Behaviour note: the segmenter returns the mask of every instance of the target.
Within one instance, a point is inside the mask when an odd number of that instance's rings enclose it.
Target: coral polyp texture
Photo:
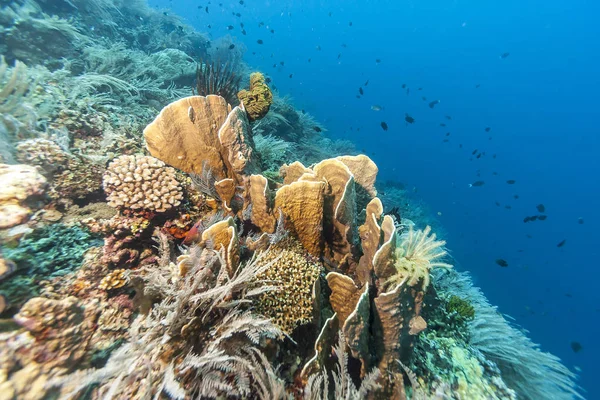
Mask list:
[[[325,126],[268,87],[273,77],[249,69],[242,59],[244,45],[231,37],[213,40],[195,31],[176,15],[151,8],[142,1],[29,1],[3,2],[0,23],[3,55],[0,59],[0,161],[0,218],[0,398],[33,400],[61,398],[178,399],[365,399],[571,399],[580,397],[575,375],[555,357],[542,351],[490,304],[465,274],[448,267],[444,240],[439,240],[428,225],[434,218],[405,199],[406,191],[376,182],[379,168],[370,157],[357,153],[352,142],[328,139]],[[239,81],[250,82],[249,88],[239,91]],[[199,96],[189,96],[195,85]]]
[[[162,161],[150,156],[125,155],[117,158],[110,163],[104,175],[103,186],[106,193],[109,205],[116,208],[128,208],[134,210],[146,210],[160,212],[164,212],[180,205],[183,198],[183,190],[176,177],[176,170],[166,166]]]
[[[273,290],[259,297],[257,308],[258,312],[268,317],[286,333],[291,334],[296,327],[303,324],[312,323],[315,312],[313,308],[315,304],[315,297],[314,287],[322,268],[295,240],[289,239],[284,240],[270,247],[264,256],[263,261],[272,265],[265,271],[256,277],[277,287]]]

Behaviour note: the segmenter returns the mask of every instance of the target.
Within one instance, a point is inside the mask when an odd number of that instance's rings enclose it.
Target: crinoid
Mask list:
[[[227,102],[233,106],[239,103],[237,96],[239,88],[241,77],[236,74],[236,66],[228,62],[223,64],[219,62],[214,62],[208,63],[201,60],[198,64],[196,74],[196,94],[204,96],[212,94],[222,96]]]
[[[422,286],[423,290],[428,287],[430,280],[430,270],[437,267],[448,268],[452,268],[452,266],[439,260],[448,254],[444,247],[445,241],[436,240],[436,233],[430,234],[432,229],[428,226],[423,230],[415,231],[411,225],[409,231],[401,235],[398,240],[398,246],[396,250],[396,259],[395,266],[397,272],[386,281],[386,286],[392,287],[406,279],[409,286],[414,286],[422,280]]]

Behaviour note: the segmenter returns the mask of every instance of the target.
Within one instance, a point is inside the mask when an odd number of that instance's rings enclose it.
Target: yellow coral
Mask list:
[[[285,332],[290,334],[297,326],[312,322],[313,312],[313,287],[320,274],[321,266],[315,262],[311,261],[308,255],[297,241],[288,238],[269,248],[262,261],[266,263],[276,260],[271,267],[257,277],[257,279],[269,281],[280,289],[268,292],[261,296],[257,305],[257,311],[269,318]]]
[[[254,121],[264,117],[268,112],[273,100],[272,92],[271,91],[265,82],[265,79],[262,73],[257,72],[250,74],[250,90],[241,90],[237,95],[241,103],[243,104],[248,116],[249,121]]]
[[[107,290],[116,289],[124,286],[127,282],[126,270],[122,269],[112,270],[108,275],[103,278],[98,287],[103,290]]]

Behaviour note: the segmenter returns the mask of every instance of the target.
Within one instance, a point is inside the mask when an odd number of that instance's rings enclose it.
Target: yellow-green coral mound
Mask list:
[[[286,333],[290,334],[297,326],[312,322],[313,314],[313,287],[320,274],[321,268],[295,240],[289,238],[269,247],[263,259],[264,263],[273,262],[272,266],[256,278],[268,281],[280,288],[262,295],[257,305],[257,312],[269,318]]]
[[[244,106],[250,121],[254,121],[264,117],[268,112],[273,100],[272,92],[265,82],[264,74],[257,72],[250,74],[250,89],[248,90],[242,89],[237,95],[239,100]]]

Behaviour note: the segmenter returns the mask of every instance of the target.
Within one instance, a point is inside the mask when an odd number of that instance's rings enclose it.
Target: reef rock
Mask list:
[[[25,165],[21,164],[17,165],[0,164],[0,229],[9,228],[20,224],[26,222],[32,211],[30,207],[34,207],[36,198],[44,194],[47,186],[46,178],[33,166]]]

